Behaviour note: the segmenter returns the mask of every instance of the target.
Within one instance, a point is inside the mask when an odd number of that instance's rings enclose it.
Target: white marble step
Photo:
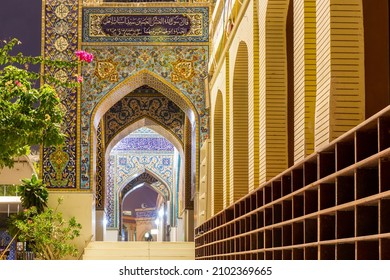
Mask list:
[[[84,251],[83,258],[85,260],[120,260],[137,259],[141,260],[145,259],[162,260],[170,260],[174,259],[191,260],[195,258],[195,246],[193,242],[90,242]]]

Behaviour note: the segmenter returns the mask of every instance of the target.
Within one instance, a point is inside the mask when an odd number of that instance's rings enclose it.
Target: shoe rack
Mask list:
[[[338,138],[325,147],[296,164],[250,193],[199,226],[195,230],[196,259],[205,260],[213,259],[234,260],[260,259],[265,260],[349,260],[390,259],[390,106]]]

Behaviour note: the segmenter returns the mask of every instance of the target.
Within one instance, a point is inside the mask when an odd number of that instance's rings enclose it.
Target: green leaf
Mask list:
[[[11,55],[10,53],[16,45],[21,43],[16,38],[0,43],[0,65],[5,66],[0,72],[0,105],[1,109],[0,116],[0,169],[6,166],[13,167],[13,158],[26,154],[29,146],[36,145],[42,145],[50,146],[63,144],[66,136],[61,130],[64,114],[61,108],[61,102],[55,89],[47,84],[43,84],[39,89],[34,89],[33,84],[41,78],[59,88],[61,87],[70,88],[79,86],[78,83],[66,81],[64,82],[58,80],[51,75],[44,75],[19,68],[13,65],[38,64],[49,68],[51,73],[55,72],[59,69],[75,69],[80,62],[76,58],[68,61],[46,59],[42,57],[25,56],[21,52],[16,55]]]

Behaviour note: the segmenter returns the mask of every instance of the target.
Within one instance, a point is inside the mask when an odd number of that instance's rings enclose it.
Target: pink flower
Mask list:
[[[82,83],[83,81],[83,77],[81,76],[77,76],[77,81],[78,83]]]
[[[85,61],[89,63],[92,62],[94,57],[93,54],[87,52],[85,51],[79,50],[75,52],[75,54],[78,58],[81,61]]]
[[[22,85],[20,81],[16,80],[15,82],[15,86],[16,85],[19,87],[23,86]]]

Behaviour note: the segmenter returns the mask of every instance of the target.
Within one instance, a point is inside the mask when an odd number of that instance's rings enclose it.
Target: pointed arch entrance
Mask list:
[[[77,201],[77,207],[67,207],[64,212],[81,220],[83,227],[83,237],[86,241],[91,236],[98,240],[95,229],[102,221],[96,216],[104,214],[104,197],[98,197],[97,180],[102,171],[98,169],[97,163],[105,153],[98,153],[98,134],[104,134],[104,129],[97,133],[102,117],[108,109],[127,93],[145,84],[157,89],[165,88],[167,92],[173,95],[168,97],[176,104],[183,102],[188,124],[191,145],[186,145],[184,153],[190,155],[197,164],[187,165],[189,171],[184,171],[185,177],[190,179],[186,187],[190,189],[182,199],[184,212],[193,207],[193,189],[198,190],[198,160],[199,148],[209,137],[209,120],[206,94],[207,88],[209,45],[209,30],[208,21],[211,15],[210,4],[191,6],[175,3],[168,5],[151,3],[134,6],[132,3],[108,6],[72,0],[66,1],[64,10],[64,1],[52,0],[43,5],[43,47],[44,56],[60,59],[71,58],[76,50],[84,50],[94,55],[94,61],[79,67],[68,68],[57,71],[50,66],[43,69],[45,76],[60,78],[65,82],[73,82],[75,74],[84,76],[84,80],[79,87],[70,89],[58,87],[65,113],[64,127],[67,138],[63,149],[45,148],[42,158],[42,177],[51,189],[65,192],[73,196],[72,202]],[[137,36],[125,37],[99,36],[95,38],[90,31],[95,28],[90,19],[101,14],[119,13],[130,17],[142,11],[147,16],[159,16],[162,12],[180,16],[186,13],[197,20],[191,22],[191,36],[184,35],[163,36],[156,41],[156,36]],[[57,151],[64,157],[60,169],[54,166],[50,155]],[[67,25],[75,27],[70,32],[64,33],[52,28],[54,22],[57,25]],[[190,146],[196,150],[185,153]]]
[[[168,224],[172,227],[176,226],[175,216],[178,211],[177,189],[170,189],[168,180],[149,169],[144,167],[142,168],[131,169],[131,173],[124,176],[124,180],[119,182],[120,183],[115,192],[115,202],[113,201],[106,202],[106,204],[115,204],[115,217],[116,215],[118,224],[114,223],[120,229],[122,229],[121,220],[122,222],[121,216],[122,212],[121,208],[122,201],[121,196],[123,197],[126,193],[121,193],[123,188],[125,188],[128,184],[133,185],[135,180],[144,174],[144,175],[149,174],[149,179],[154,177],[154,182],[160,182],[158,189],[153,186],[161,195],[166,205],[168,201],[169,211],[168,215],[170,223]],[[179,158],[176,168],[176,176],[183,177],[182,171],[185,167],[183,159],[184,157],[184,149],[183,144],[177,136],[171,131],[167,129],[160,123],[149,117],[145,117],[134,122],[120,130],[112,140],[108,144],[105,151],[105,173],[106,171],[105,178],[110,178],[108,172],[110,172],[108,165],[109,165],[110,154],[113,148],[124,138],[140,129],[145,128],[152,130],[171,143],[175,148],[177,152],[175,158]],[[108,189],[109,182],[105,182],[106,188],[101,191],[105,192],[104,197],[109,198]],[[140,183],[146,183],[151,186],[153,182],[149,180],[144,182],[137,182]],[[179,184],[184,183],[184,178],[180,178]]]
[[[97,163],[98,145],[97,133],[106,113],[116,104],[128,95],[143,86],[147,86],[159,92],[163,98],[167,98],[184,113],[185,117],[183,132],[181,136],[174,132],[166,124],[149,116],[143,116],[129,124],[125,128],[117,130],[109,143],[105,143],[105,154],[115,145],[114,143],[133,131],[137,128],[142,127],[149,127],[161,134],[173,144],[179,152],[180,156],[180,172],[179,197],[177,201],[183,201],[177,212],[181,213],[193,210],[192,192],[197,184],[197,180],[199,125],[199,118],[193,105],[184,94],[155,74],[147,70],[142,70],[135,75],[128,78],[115,87],[104,97],[99,102],[92,112],[91,125],[91,165],[90,178],[96,178]],[[192,240],[192,229],[187,229],[184,240]],[[95,192],[99,191],[94,179],[92,185]],[[192,219],[194,218],[187,213],[182,216]],[[104,205],[99,211],[105,211]],[[107,155],[104,161],[107,162]]]
[[[92,113],[92,120],[94,125],[94,129],[96,130],[102,117],[108,110],[113,105],[128,94],[128,93],[133,91],[142,86],[147,85],[157,90],[162,94],[171,100],[179,107],[180,107],[189,119],[192,124],[196,124],[197,128],[196,129],[197,133],[196,137],[199,138],[199,118],[196,109],[190,100],[180,91],[176,87],[169,83],[159,76],[145,68],[134,75],[126,79],[109,91],[98,103]]]
[[[122,231],[121,235],[123,239],[130,240],[132,239],[128,236],[134,235],[133,241],[142,240],[145,232],[151,233],[153,228],[157,231],[152,235],[157,235],[152,239],[155,241],[169,241],[170,237],[169,238],[168,224],[170,227],[174,217],[172,212],[167,212],[168,208],[172,209],[172,204],[173,194],[171,190],[157,174],[150,170],[146,169],[140,169],[117,189],[116,193],[119,210],[119,227]],[[127,198],[142,188],[151,190],[157,195],[151,198],[152,195],[148,192],[143,191],[144,195],[138,195],[136,198],[137,202],[133,198],[131,212],[127,214],[132,218],[126,220],[132,223],[133,232],[129,235],[129,230],[124,225],[126,224],[125,203]],[[148,203],[144,203],[146,195],[149,199]]]
[[[182,154],[183,152],[183,143],[179,140],[177,136],[170,131],[163,127],[163,125],[154,119],[148,117],[144,117],[140,119],[127,126],[116,134],[114,138],[110,141],[106,148],[106,155],[110,153],[108,152],[122,139],[127,135],[128,135],[140,128],[144,127],[149,128],[156,132],[172,143],[178,151]]]

